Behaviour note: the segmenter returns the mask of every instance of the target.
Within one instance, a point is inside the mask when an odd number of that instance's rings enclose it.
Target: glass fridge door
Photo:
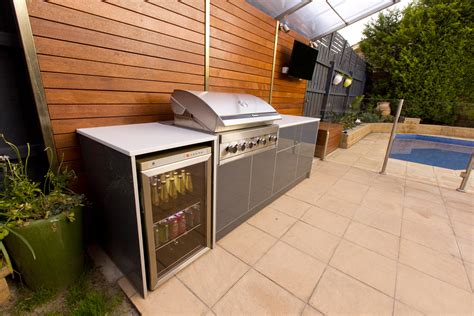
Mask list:
[[[211,156],[209,154],[176,162],[142,172],[142,201],[144,210],[146,242],[148,250],[148,266],[149,284],[152,289],[156,287],[161,279],[175,270],[184,262],[191,258],[204,248],[211,247]]]

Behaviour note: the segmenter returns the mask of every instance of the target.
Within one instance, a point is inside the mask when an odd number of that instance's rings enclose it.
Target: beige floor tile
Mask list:
[[[306,182],[300,183],[285,194],[286,195],[304,202],[312,204],[316,204],[318,200],[329,188],[329,186],[322,185],[320,186],[314,185],[314,183]]]
[[[177,279],[174,277],[162,285],[156,290],[150,293],[149,295],[145,300],[141,295],[137,294],[131,297],[131,301],[142,315],[205,315],[209,309]]]
[[[337,197],[329,193],[326,193],[317,201],[315,205],[319,207],[349,218],[352,218],[354,214],[358,207],[358,204],[347,201]]]
[[[474,227],[473,225],[465,224],[461,222],[453,221],[452,223],[455,234],[458,237],[470,240],[474,240]]]
[[[366,185],[351,181],[340,179],[328,190],[329,194],[335,197],[354,203],[359,204],[362,200],[369,187]]]
[[[353,167],[355,167],[375,172],[379,172],[381,169],[383,163],[383,159],[382,157],[378,158],[378,159],[365,156],[362,156],[357,162],[353,164]]]
[[[291,216],[296,218],[300,218],[311,206],[311,204],[302,201],[289,196],[283,195],[272,203],[271,202],[270,207]]]
[[[460,238],[457,238],[457,242],[462,255],[463,260],[469,262],[474,263],[474,241]]]
[[[201,257],[178,274],[177,277],[209,306],[214,305],[218,300],[250,267],[224,250],[220,247],[216,247]]]
[[[337,163],[330,161],[324,161],[321,166],[322,167],[318,170],[321,172],[338,177],[338,178],[343,176],[350,168],[350,166],[348,165]]]
[[[441,191],[440,190],[436,185],[432,185],[415,181],[410,181],[412,180],[407,179],[406,184],[406,186],[411,188],[427,192],[437,195],[441,195]]]
[[[349,226],[344,236],[344,238],[348,240],[361,246],[365,247],[378,253],[391,258],[397,260],[398,256],[399,246],[399,238],[393,235],[371,227],[356,222],[352,222]]]
[[[474,264],[466,261],[464,263],[466,271],[467,274],[470,281],[471,289],[474,293]]]
[[[270,249],[257,263],[254,268],[258,271],[272,280],[305,302],[310,298],[314,288],[325,268],[325,264],[294,248],[282,242],[278,242],[275,246]]]
[[[301,301],[256,271],[252,269],[247,273],[237,283],[213,308],[217,315],[300,315],[304,308],[305,304]]]
[[[327,263],[332,255],[340,240],[339,238],[322,230],[307,224],[303,222],[299,221],[281,238],[281,240],[306,253],[322,261]]]
[[[341,150],[337,152],[336,152],[328,157],[327,158],[328,161],[336,162],[340,164],[345,164],[350,166],[357,162],[361,156],[361,154],[356,153],[345,150]]]
[[[281,237],[294,223],[296,219],[276,210],[269,207],[267,207],[258,213],[248,220],[248,223],[268,233],[277,238]]]
[[[400,230],[402,221],[401,217],[388,212],[382,210],[378,210],[370,209],[362,205],[356,212],[354,216],[354,220],[395,235],[400,237]]]
[[[400,249],[400,253],[399,262],[409,266],[429,275],[458,287],[465,290],[470,291],[470,287],[462,261],[455,257],[449,255],[443,254],[431,249],[410,241],[402,239]]]
[[[338,271],[328,267],[317,287],[309,303],[322,312],[327,315],[392,315],[393,299],[378,291]]]
[[[406,266],[399,264],[398,272],[396,298],[406,304],[426,314],[447,315],[472,315],[472,293],[465,291]]]
[[[430,226],[419,223],[403,220],[402,225],[402,238],[404,238],[418,243],[443,253],[458,257],[460,257],[459,251],[456,242],[454,235],[450,236],[440,234],[439,231]]]
[[[444,205],[444,203],[436,203],[421,199],[406,196],[404,200],[404,207],[410,208],[414,210],[418,210],[425,214],[434,215],[448,219],[448,214]]]
[[[470,212],[473,212],[474,208],[474,194],[470,193],[462,193],[457,191],[453,189],[443,189],[442,187],[441,192],[447,208],[453,208]]]
[[[471,212],[469,211],[460,210],[452,208],[447,210],[450,216],[452,221],[460,222],[466,224],[468,224],[474,226],[474,211]]]
[[[324,316],[324,315],[309,305],[306,305],[302,314],[302,316]]]
[[[375,210],[387,212],[401,217],[403,206],[403,195],[399,194],[394,194],[378,188],[370,188],[362,201],[362,205],[368,208]]]
[[[341,178],[343,179],[359,183],[370,186],[372,181],[377,175],[377,173],[370,171],[357,168],[352,168]]]
[[[377,188],[380,190],[384,190],[388,192],[392,192],[398,194],[404,194],[404,190],[405,180],[404,178],[397,177],[389,175],[382,175],[378,174],[373,180],[370,187]]]
[[[396,261],[387,258],[374,252],[344,240],[342,240],[330,262],[331,266],[336,268],[367,284],[372,286],[390,296],[394,295],[395,282],[396,276]]]
[[[415,198],[429,201],[442,204],[443,200],[440,194],[436,194],[431,192],[416,188],[411,187],[406,185],[405,190],[405,194],[406,196]]]
[[[350,222],[350,219],[347,218],[326,210],[316,207],[311,207],[304,215],[301,220],[315,227],[317,227],[334,234],[340,236],[342,236]]]
[[[394,316],[422,316],[424,315],[420,312],[411,307],[396,300],[395,302],[394,309]]]
[[[441,234],[451,236],[453,232],[448,218],[445,218],[434,215],[430,211],[419,209],[405,208],[403,214],[403,219],[417,223],[420,223],[431,227],[436,230]]]
[[[334,184],[339,178],[339,176],[331,175],[333,174],[328,174],[318,169],[316,171],[311,173],[309,180],[312,181],[314,180],[315,181],[319,182],[319,184],[325,184],[330,186]]]
[[[239,258],[243,261],[250,265],[255,264],[274,243],[275,245],[276,239],[270,235],[246,223],[244,223],[238,227],[218,242],[219,245]]]

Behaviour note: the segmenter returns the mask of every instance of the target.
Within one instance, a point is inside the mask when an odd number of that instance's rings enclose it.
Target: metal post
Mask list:
[[[472,153],[470,158],[466,171],[461,173],[461,176],[463,179],[459,188],[455,189],[460,192],[465,192],[465,188],[469,179],[471,172],[474,166],[474,153]]]
[[[396,114],[394,120],[388,145],[381,172],[379,173],[383,175],[386,174],[386,170],[390,153],[392,148],[393,144],[396,134],[396,130],[403,105],[404,101],[404,99],[400,99],[398,103],[398,106]]]

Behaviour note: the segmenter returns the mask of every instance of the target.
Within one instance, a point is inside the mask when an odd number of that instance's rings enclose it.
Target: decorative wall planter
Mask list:
[[[347,77],[349,78],[346,78],[343,84],[343,86],[347,88],[348,87],[352,84],[353,79],[351,77]]]
[[[36,220],[31,222],[27,225],[13,229],[27,240],[35,252],[36,260],[33,258],[32,254],[23,241],[14,234],[9,234],[4,240],[9,253],[21,274],[24,281],[30,289],[37,290],[41,288],[59,289],[70,285],[79,278],[83,271],[84,258],[82,234],[82,208],[74,209],[75,219],[72,223],[64,213],[59,214],[43,220]]]
[[[333,82],[332,80],[333,85],[338,85],[342,82],[343,78],[344,78],[342,74],[338,73],[336,73],[336,75],[334,77]]]

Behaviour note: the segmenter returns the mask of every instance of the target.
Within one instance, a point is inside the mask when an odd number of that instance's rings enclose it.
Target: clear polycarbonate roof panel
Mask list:
[[[272,17],[275,18],[281,14],[294,7],[306,1],[304,0],[248,0],[246,1]]]
[[[325,35],[333,32],[345,26],[344,22],[328,4],[325,0],[314,0],[302,8],[291,14],[282,21],[287,24],[291,29],[296,31],[308,38],[311,39],[315,38],[320,35]]]
[[[392,0],[333,0],[328,0],[328,2],[333,8],[341,17],[346,23],[352,23],[358,20],[381,10],[389,6],[395,2]]]
[[[298,0],[245,0],[267,14],[275,18],[284,16],[281,22],[286,24],[293,30],[312,40],[325,36],[361,19],[388,7],[400,0]]]

